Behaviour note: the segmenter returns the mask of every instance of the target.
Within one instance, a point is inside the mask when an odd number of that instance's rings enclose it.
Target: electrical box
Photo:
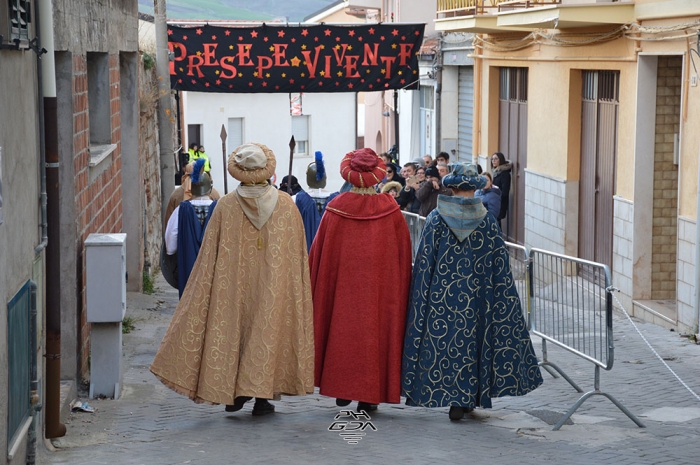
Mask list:
[[[122,364],[122,323],[126,310],[126,234],[117,233],[115,234],[90,234],[85,242],[86,260],[86,289],[87,321],[91,323],[90,360],[90,398],[104,397],[119,398],[123,375]]]
[[[109,234],[93,234],[89,235],[85,242],[86,258],[86,291],[87,321],[91,323],[122,322],[126,309],[126,234],[121,233]]]

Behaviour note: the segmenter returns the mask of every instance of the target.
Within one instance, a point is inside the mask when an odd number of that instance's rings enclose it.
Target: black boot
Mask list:
[[[454,421],[458,421],[462,419],[464,417],[464,413],[465,409],[462,407],[456,406],[452,406],[451,408],[450,406],[449,416],[450,420]]]
[[[337,398],[336,401],[336,405],[339,407],[344,407],[350,404],[353,401],[345,399]]]
[[[365,411],[366,413],[368,412],[377,410],[377,405],[372,404],[365,402],[358,402],[357,408],[357,412]]]
[[[252,413],[253,416],[261,416],[269,414],[274,413],[275,409],[274,405],[270,403],[267,399],[256,398],[256,399]]]
[[[239,410],[243,407],[245,403],[252,399],[252,397],[243,396],[239,396],[234,399],[234,403],[229,405],[226,405],[225,410],[227,412],[235,412]]]

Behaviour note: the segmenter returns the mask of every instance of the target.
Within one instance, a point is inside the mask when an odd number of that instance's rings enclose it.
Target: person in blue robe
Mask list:
[[[189,201],[185,201],[180,204],[177,242],[178,246],[178,288],[180,297],[181,297],[193,268],[203,241],[205,231],[217,202],[213,201],[207,206],[195,206]]]
[[[210,175],[204,171],[205,159],[198,159],[194,164],[191,179],[191,190],[192,198],[181,202],[179,206],[174,209],[167,223],[164,238],[165,251],[177,265],[172,276],[177,283],[180,297],[183,293],[201,246],[206,228],[217,201],[211,199],[212,183]]]
[[[480,199],[474,197],[474,191],[484,187],[486,179],[478,175],[476,166],[454,163],[450,174],[443,179],[443,185],[452,188],[454,196],[439,195],[437,208],[427,216],[414,264],[402,368],[402,387],[409,406],[450,407],[449,419],[459,420],[474,407],[491,408],[491,398],[524,395],[541,385],[542,379],[510,268],[508,251],[495,218],[488,214]]]

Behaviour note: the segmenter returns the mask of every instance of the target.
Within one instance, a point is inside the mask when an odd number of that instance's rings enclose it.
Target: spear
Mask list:
[[[224,125],[222,123],[222,127],[220,135],[222,142],[222,153],[223,161],[222,168],[223,166],[224,184],[224,191],[226,195],[228,193],[227,186],[227,174],[226,151],[226,143],[227,133]]]
[[[289,143],[290,151],[289,167],[288,180],[288,184],[287,191],[289,195],[292,195],[292,171],[293,157],[294,151],[296,144],[294,136],[292,136]]]

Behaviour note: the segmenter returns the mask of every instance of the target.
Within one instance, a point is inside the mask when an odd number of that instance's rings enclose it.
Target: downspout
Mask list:
[[[694,301],[696,313],[695,327],[694,329],[696,333],[700,332],[699,324],[700,326],[700,151],[699,149],[698,158],[698,180],[696,198],[697,196],[696,213],[696,229],[695,252],[695,268]]]
[[[60,253],[59,170],[57,121],[57,109],[53,33],[53,8],[51,0],[40,1],[35,15],[37,26],[45,40],[47,52],[44,59],[40,59],[38,75],[40,81],[39,90],[40,136],[44,161],[46,210],[46,242],[51,245],[46,247],[46,372],[46,400],[45,436],[49,439],[65,436],[66,428],[60,421],[60,357],[61,333]],[[46,18],[45,24],[39,21],[42,16]]]
[[[441,120],[442,122],[441,105],[442,81],[443,61],[442,52],[443,34],[439,32],[438,39],[438,46],[436,52],[437,67],[436,72],[436,96],[435,107],[436,119],[435,123],[436,127],[435,129],[436,133],[435,137],[438,145],[437,148],[436,153],[443,152],[443,145],[441,137]]]
[[[400,156],[399,131],[399,120],[398,97],[398,90],[394,89],[393,92],[394,119],[394,145],[396,149],[395,153],[397,161],[399,160]]]
[[[478,87],[474,91],[474,101],[473,124],[473,137],[474,143],[472,149],[472,157],[476,159],[476,163],[478,163],[478,158],[481,151],[482,101],[482,82],[484,78],[483,71],[482,72],[483,63],[482,50],[474,45],[474,81]]]

